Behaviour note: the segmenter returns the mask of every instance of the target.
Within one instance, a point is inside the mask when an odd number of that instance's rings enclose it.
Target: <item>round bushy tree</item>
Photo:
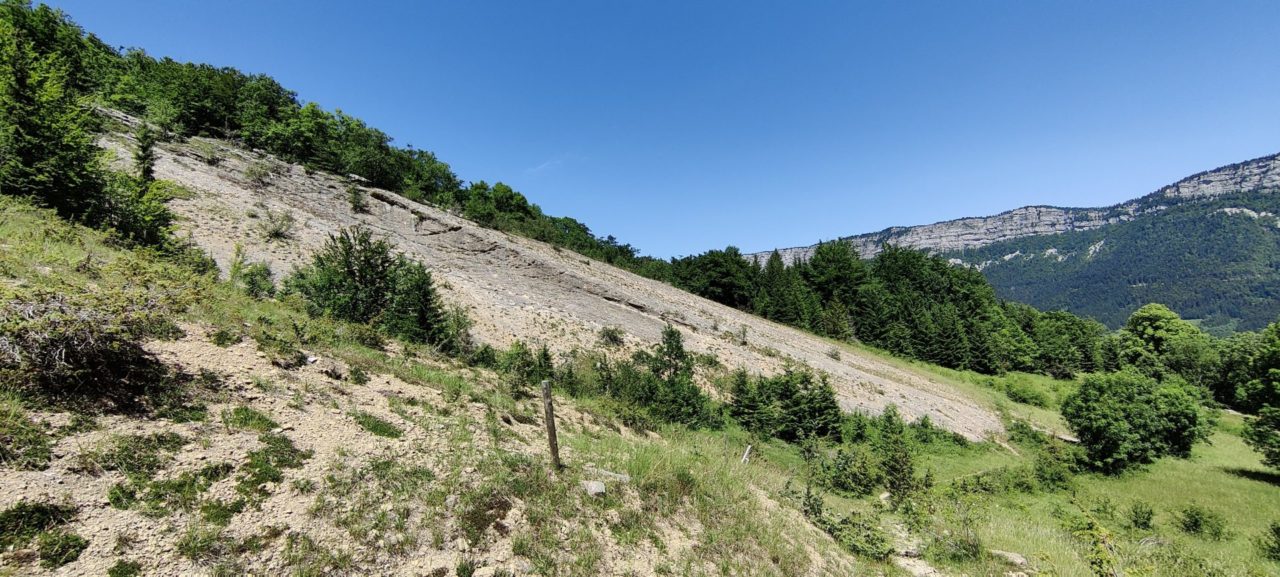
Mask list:
[[[1175,384],[1162,384],[1133,370],[1115,373],[1090,375],[1085,378],[1078,390],[1063,400],[1062,413],[1068,424],[1079,438],[1086,451],[1088,463],[1095,469],[1109,473],[1117,473],[1132,465],[1146,463],[1165,455],[1188,456],[1193,445],[1208,436],[1208,421],[1193,396]]]
[[[1264,407],[1257,418],[1250,421],[1245,428],[1244,437],[1247,443],[1263,455],[1263,463],[1274,468],[1280,469],[1280,407]]]
[[[441,344],[446,335],[446,315],[441,306],[430,272],[422,265],[394,252],[391,242],[375,238],[368,229],[357,227],[343,230],[331,237],[313,257],[310,264],[297,270],[285,283],[287,289],[298,292],[306,297],[313,315],[327,315],[350,322],[378,324],[388,333],[416,342]]]

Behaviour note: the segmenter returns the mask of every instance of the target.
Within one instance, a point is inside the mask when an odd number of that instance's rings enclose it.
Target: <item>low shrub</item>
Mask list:
[[[460,309],[447,310],[441,303],[431,274],[423,265],[395,252],[391,242],[375,238],[367,228],[358,227],[344,230],[331,237],[313,257],[311,263],[299,269],[285,281],[285,291],[300,293],[308,302],[308,312],[313,316],[325,315],[352,323],[375,324],[387,333],[413,342],[430,344],[449,354],[463,354],[469,347],[469,322]]]
[[[1153,529],[1155,512],[1151,505],[1144,501],[1135,501],[1129,508],[1128,516],[1130,525],[1132,528],[1140,530],[1149,530]]]
[[[839,449],[834,457],[826,461],[823,468],[827,486],[835,490],[858,496],[870,495],[883,481],[883,474],[875,455],[863,445],[855,445],[847,450],[843,448]]]
[[[1206,508],[1198,504],[1192,503],[1175,515],[1177,525],[1184,533],[1199,536],[1213,540],[1220,540],[1226,537],[1227,533],[1226,519],[1219,513]]]
[[[960,496],[952,499],[942,505],[941,519],[932,532],[926,546],[926,553],[931,558],[953,562],[973,561],[979,559],[985,554],[986,548],[977,530],[981,509],[980,503],[966,497]]]
[[[348,185],[347,190],[347,197],[351,210],[355,213],[367,213],[369,209],[367,198],[367,194],[360,187],[353,185]]]
[[[259,222],[257,227],[259,231],[267,241],[287,240],[292,237],[296,220],[290,212],[265,210],[264,218]]]
[[[614,326],[607,326],[600,329],[598,336],[598,340],[601,345],[608,347],[617,347],[623,345],[625,341],[623,331],[620,327]]]
[[[1280,562],[1280,522],[1272,522],[1265,531],[1254,539],[1254,542],[1262,556],[1273,561]]]
[[[96,400],[122,405],[137,405],[143,393],[154,392],[158,382],[165,382],[167,369],[142,348],[142,344],[147,337],[169,334],[174,330],[169,318],[176,300],[152,291],[105,292],[98,294],[26,294],[0,304],[0,383],[21,394],[50,402]]]
[[[887,559],[893,554],[894,550],[891,539],[872,516],[855,512],[832,524],[828,531],[837,542],[847,550],[859,556],[882,561]]]

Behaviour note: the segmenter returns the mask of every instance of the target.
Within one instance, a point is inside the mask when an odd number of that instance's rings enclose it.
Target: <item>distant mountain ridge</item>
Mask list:
[[[982,271],[1002,298],[1024,302],[1042,309],[1063,309],[1098,319],[1115,328],[1134,309],[1148,302],[1162,302],[1216,332],[1258,328],[1280,316],[1280,217],[1280,153],[1197,173],[1134,200],[1103,208],[1023,207],[988,217],[964,218],[927,225],[891,228],[847,238],[865,259],[876,255],[885,244],[916,248]],[[815,245],[778,250],[786,262],[809,258]],[[769,251],[746,256],[763,260]]]
[[[880,231],[846,237],[864,258],[874,257],[885,243],[924,250],[934,253],[962,251],[1025,237],[1091,230],[1133,219],[1141,215],[1159,211],[1183,202],[1209,199],[1231,193],[1255,189],[1280,187],[1280,154],[1274,154],[1195,174],[1142,197],[1109,207],[1093,208],[1077,208],[1046,206],[1025,206],[987,217],[967,217],[925,225],[889,227]],[[816,245],[777,249],[786,262],[808,259]],[[745,255],[749,258],[763,259],[768,257],[772,250]]]

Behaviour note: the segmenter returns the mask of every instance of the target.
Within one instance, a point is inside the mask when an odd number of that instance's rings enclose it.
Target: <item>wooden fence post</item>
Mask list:
[[[550,381],[544,379],[541,383],[542,394],[548,440],[552,462],[554,469],[558,471],[563,467],[559,456],[557,432],[556,431],[554,409],[551,391]]]

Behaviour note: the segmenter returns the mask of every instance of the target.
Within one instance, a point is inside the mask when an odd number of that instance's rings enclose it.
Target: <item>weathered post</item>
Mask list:
[[[543,379],[541,384],[545,418],[549,447],[553,466],[555,470],[559,471],[562,467],[558,449],[558,440],[555,425],[555,419],[553,402],[551,394],[550,380]]]

